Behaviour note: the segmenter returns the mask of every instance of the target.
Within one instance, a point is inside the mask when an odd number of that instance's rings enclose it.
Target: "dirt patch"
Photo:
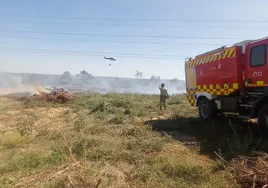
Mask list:
[[[1,130],[0,132],[4,132],[12,130],[19,128],[18,126],[25,121],[28,120],[34,121],[34,123],[35,127],[39,129],[43,127],[49,130],[52,129],[50,130],[58,129],[63,124],[64,114],[69,108],[65,108],[61,107],[62,108],[38,108],[32,109],[14,110],[10,110],[5,113],[6,114],[0,115],[0,126]]]
[[[143,123],[143,124],[147,121],[151,121],[164,120],[168,118],[168,116],[162,116],[164,115],[160,116],[148,118],[144,118],[136,117],[135,116],[134,121],[138,123]]]
[[[4,96],[6,97],[0,96],[0,103],[3,104],[10,104],[8,105],[17,104],[20,103],[14,100],[10,97],[8,97]]]
[[[60,117],[63,113],[69,109],[70,108],[66,108],[60,107],[62,108],[40,108],[36,110],[36,113],[41,116],[45,116],[47,118],[56,118]]]
[[[39,129],[39,130],[43,130],[43,129],[47,131],[57,130],[58,132],[60,129],[60,127],[62,127],[64,123],[64,116],[63,118],[64,113],[69,109],[67,108],[40,108],[35,110],[35,115],[36,113],[37,117],[35,121],[35,127]]]
[[[198,159],[193,156],[192,150],[190,150],[187,146],[178,144],[176,143],[167,143],[169,144],[165,144],[162,150],[160,155],[165,156],[168,158],[176,160],[178,159],[178,157],[185,163],[196,164],[196,165],[200,164],[207,165],[209,166],[212,162],[214,160],[209,159],[207,156],[196,153],[196,156],[198,156]]]

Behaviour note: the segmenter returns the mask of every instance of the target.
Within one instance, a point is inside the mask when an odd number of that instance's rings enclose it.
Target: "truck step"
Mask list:
[[[241,107],[250,107],[250,108],[254,106],[251,104],[240,104]]]
[[[260,92],[250,92],[247,94],[254,95],[262,95],[264,93]]]
[[[252,118],[249,116],[244,116],[240,115],[242,116],[238,116],[238,118],[245,119],[249,120],[250,119]]]

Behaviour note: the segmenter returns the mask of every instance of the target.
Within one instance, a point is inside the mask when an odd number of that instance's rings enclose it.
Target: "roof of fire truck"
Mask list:
[[[211,55],[213,54],[218,55],[223,51],[228,48],[230,48],[236,46],[242,46],[242,53],[245,53],[245,49],[246,45],[253,43],[255,43],[263,40],[267,40],[268,38],[268,37],[264,37],[266,38],[262,38],[255,40],[246,40],[236,43],[231,46],[227,47],[228,46],[223,46],[219,48],[203,53],[198,55],[193,58],[189,57],[191,58],[186,58],[185,62],[185,66],[188,62],[189,63],[193,60],[198,58],[208,56],[206,55]]]

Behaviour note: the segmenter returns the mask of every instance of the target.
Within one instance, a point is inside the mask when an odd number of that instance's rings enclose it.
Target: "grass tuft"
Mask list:
[[[165,164],[167,165],[163,166],[162,171],[170,178],[175,179],[179,178],[183,180],[185,182],[189,184],[199,184],[209,180],[209,177],[207,173],[207,170],[201,166],[178,165],[170,164]]]
[[[111,124],[123,124],[124,120],[124,116],[120,115],[116,115],[116,116],[110,119],[109,122]]]

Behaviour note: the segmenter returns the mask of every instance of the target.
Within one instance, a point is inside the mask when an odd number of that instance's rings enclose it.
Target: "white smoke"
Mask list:
[[[90,91],[88,92],[107,93],[127,93],[150,94],[159,94],[159,90],[158,88],[161,83],[165,83],[167,89],[170,94],[177,94],[185,92],[185,82],[180,80],[163,80],[159,79],[155,80],[149,79],[142,79],[120,78],[109,78],[95,77],[86,82],[74,76],[71,82],[66,84],[58,84],[57,87],[61,88],[65,88],[74,91],[79,91],[83,92]]]
[[[16,94],[16,93],[33,95],[34,94],[38,94],[42,92],[47,92],[49,91],[40,85],[36,85],[34,84],[30,85],[26,85],[22,84],[22,78],[18,75],[16,75],[4,72],[0,72],[0,95]]]
[[[129,78],[97,77],[91,76],[87,78],[83,77],[76,76],[72,76],[69,74],[65,74],[64,76],[58,75],[51,75],[29,74],[21,74],[1,73],[0,71],[0,95],[14,94],[26,94],[30,95],[37,94],[41,92],[48,92],[52,89],[45,89],[48,88],[65,89],[71,93],[82,92],[109,93],[127,93],[150,94],[159,94],[159,90],[158,87],[161,83],[165,83],[166,87],[168,90],[169,94],[177,94],[185,92],[185,82],[181,80],[173,79],[169,80],[153,79],[137,79]]]

